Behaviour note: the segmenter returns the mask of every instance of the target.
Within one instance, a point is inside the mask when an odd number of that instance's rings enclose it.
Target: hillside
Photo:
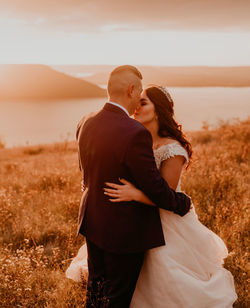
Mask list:
[[[171,87],[215,87],[219,86],[224,87],[250,87],[250,67],[209,67],[205,66],[177,67],[164,67],[142,66],[138,66],[143,75],[143,81],[144,85],[152,84],[158,84]],[[114,66],[102,66],[73,65],[69,66],[52,66],[57,70],[66,72],[73,75],[83,74],[82,78],[96,84],[107,84],[108,76]]]
[[[42,65],[4,65],[3,63],[0,67],[0,100],[15,100],[30,99],[34,100],[51,99],[95,97],[106,97],[106,91],[97,86],[93,83],[76,78],[54,70],[48,66]]]
[[[51,308],[72,307],[83,307],[84,297],[84,285],[77,283],[65,278],[65,270],[83,242],[83,238],[75,238],[78,207],[81,194],[80,187],[81,177],[78,164],[76,143],[66,143],[7,149],[0,149],[0,233],[0,280],[1,290],[0,297],[1,307],[47,307]],[[234,308],[249,308],[249,301],[247,289],[247,278],[250,268],[248,261],[249,233],[249,213],[250,153],[249,141],[250,137],[250,119],[243,122],[237,122],[233,125],[223,124],[218,128],[213,130],[205,129],[201,131],[190,133],[188,137],[193,146],[194,154],[193,162],[188,170],[183,173],[182,188],[191,197],[200,221],[220,236],[225,242],[230,253],[225,262],[225,267],[230,270],[234,277],[238,300]]]

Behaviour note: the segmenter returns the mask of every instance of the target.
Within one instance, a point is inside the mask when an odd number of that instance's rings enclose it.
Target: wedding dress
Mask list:
[[[233,278],[230,272],[223,268],[223,260],[227,257],[228,253],[227,249],[222,239],[202,224],[198,219],[193,206],[189,213],[181,217],[169,211],[159,209],[166,245],[146,251],[144,262],[137,283],[130,307],[131,308],[228,308],[232,306],[237,297],[234,286]],[[82,276],[86,275],[87,271],[87,258],[86,247],[84,244],[80,249],[77,256],[74,258],[66,272],[66,276],[76,281],[80,281]],[[184,156],[188,163],[188,156],[186,150],[176,142],[162,146],[154,151],[157,167],[160,168],[162,162],[167,159],[176,155]],[[181,191],[181,181],[179,180],[176,191]]]

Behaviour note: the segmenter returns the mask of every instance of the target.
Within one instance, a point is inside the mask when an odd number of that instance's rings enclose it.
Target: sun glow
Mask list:
[[[250,34],[247,32],[214,32],[168,31],[164,30],[146,31],[132,31],[128,29],[118,30],[115,26],[102,28],[99,32],[82,32],[68,33],[60,31],[49,31],[36,26],[43,21],[35,21],[33,25],[27,23],[21,19],[8,19],[1,18],[0,23],[0,63],[33,63],[56,64],[117,64],[124,63],[154,65],[213,65],[217,66],[230,65],[250,65]]]

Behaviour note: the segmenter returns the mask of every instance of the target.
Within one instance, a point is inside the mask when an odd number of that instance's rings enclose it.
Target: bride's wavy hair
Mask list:
[[[154,105],[156,114],[158,118],[159,127],[158,134],[161,137],[169,137],[176,140],[184,147],[188,154],[190,161],[193,153],[191,144],[186,138],[186,137],[182,131],[182,125],[178,124],[174,117],[174,103],[170,95],[165,88],[158,86],[150,86],[145,90],[147,96]],[[187,168],[190,165],[188,164]]]

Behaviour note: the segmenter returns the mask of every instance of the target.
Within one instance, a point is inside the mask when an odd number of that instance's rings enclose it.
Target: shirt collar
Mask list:
[[[116,106],[120,108],[129,116],[129,113],[126,108],[114,102],[108,101],[108,103]]]

